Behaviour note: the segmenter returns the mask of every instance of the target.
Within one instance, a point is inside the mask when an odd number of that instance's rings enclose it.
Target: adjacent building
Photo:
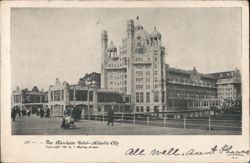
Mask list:
[[[84,115],[97,114],[102,114],[108,111],[112,104],[115,106],[115,112],[130,112],[130,98],[116,91],[102,90],[92,85],[80,84],[75,84],[71,85],[66,82],[60,82],[57,77],[55,84],[49,87],[48,96],[48,104],[51,111],[52,116],[63,116],[63,111],[67,108],[71,109],[72,108],[77,108],[81,109],[82,113],[82,118]]]
[[[170,67],[166,64],[166,74],[167,78],[166,82],[167,92],[167,106],[168,110],[177,110],[200,109],[207,109],[211,107],[212,106],[216,106],[216,108],[219,104],[217,98],[217,88],[216,84],[217,80],[209,75],[198,73],[198,72],[195,67],[191,70],[183,70],[175,68]]]
[[[214,73],[206,74],[198,73],[195,67],[191,70],[183,70],[175,68],[170,67],[166,64],[166,73],[167,79],[166,83],[167,91],[167,106],[168,110],[173,110],[204,109],[219,109],[225,107],[231,107],[233,106],[240,110],[241,104],[241,79],[239,70]]]
[[[47,92],[43,91],[44,90],[39,91],[37,87],[38,86],[34,86],[32,90],[30,90],[26,89],[28,88],[20,90],[18,86],[13,92],[12,97],[12,107],[15,107],[22,110],[23,109],[31,108],[32,113],[36,113],[36,111],[40,108],[45,107],[43,106],[47,105],[48,99]]]

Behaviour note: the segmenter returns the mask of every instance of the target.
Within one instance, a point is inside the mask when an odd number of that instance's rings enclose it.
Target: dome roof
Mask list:
[[[154,36],[161,36],[161,35],[156,29],[156,28],[155,26],[154,31],[149,35]]]
[[[135,27],[135,31],[143,30],[143,26],[139,24],[138,23]]]
[[[112,40],[108,47],[108,49],[117,49],[115,45],[114,46],[113,42]]]
[[[140,31],[136,31],[134,35],[134,37],[136,40],[139,36],[141,40],[147,40],[149,37],[149,35],[146,31],[142,30],[138,30]]]

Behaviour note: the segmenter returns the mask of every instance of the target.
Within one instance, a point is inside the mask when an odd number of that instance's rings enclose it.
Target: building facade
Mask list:
[[[101,114],[106,113],[111,106],[111,105],[115,105],[115,112],[129,112],[130,106],[130,98],[118,92],[98,89],[98,84],[96,87],[92,85],[80,84],[75,84],[71,85],[66,82],[61,83],[57,77],[55,84],[49,87],[48,96],[48,105],[51,110],[51,116],[62,116],[65,109],[79,108],[81,110],[82,116],[86,115]]]
[[[198,73],[194,66],[194,69],[189,71],[185,70],[178,69],[170,67],[167,64],[166,69],[166,73],[167,79],[166,83],[167,91],[167,106],[168,110],[172,110],[203,109],[221,109],[225,105],[229,106],[229,107],[233,106],[240,107],[241,103],[241,81],[240,74],[239,70],[222,72],[217,73],[207,74]]]
[[[165,69],[165,48],[161,44],[161,35],[155,27],[151,33],[148,33],[139,22],[139,17],[135,25],[134,20],[127,20],[127,28],[126,37],[122,39],[122,44],[118,50],[111,40],[108,46],[108,36],[107,31],[103,31],[102,36],[102,54],[101,77],[101,88],[106,89],[114,90],[127,95],[131,96],[131,107],[134,112],[145,112],[164,111],[166,104],[166,87],[165,82],[166,78]]]
[[[166,65],[166,73],[167,79],[166,83],[167,91],[167,106],[168,110],[177,110],[200,109],[209,109],[211,106],[218,107],[219,104],[217,98],[217,88],[216,84],[217,80],[209,75],[198,73],[195,67],[191,70],[190,71],[173,68]]]
[[[32,113],[36,113],[38,109],[43,107],[47,104],[48,100],[47,92],[43,91],[44,90],[39,91],[37,87],[38,86],[34,86],[32,90],[30,90],[26,89],[28,88],[20,90],[18,86],[13,92],[12,97],[12,107],[16,107],[21,110],[24,109],[30,108]]]
[[[241,102],[241,83],[239,70],[216,73],[206,74],[199,73],[195,67],[191,70],[183,70],[171,67],[167,64],[165,64],[165,48],[161,44],[161,34],[155,29],[150,33],[148,33],[139,22],[138,16],[135,24],[133,20],[127,20],[127,30],[126,37],[122,39],[122,45],[117,48],[111,40],[109,44],[107,31],[103,31],[101,39],[102,46],[101,83],[101,88],[113,90],[131,96],[131,105],[133,112],[161,112],[173,110],[177,110],[181,111],[185,110],[216,109],[222,108],[226,101],[231,100],[229,105]]]
[[[214,73],[208,74],[217,80],[216,85],[217,85],[218,99],[220,102],[220,107],[232,107],[237,110],[241,111],[242,104],[241,102],[242,98],[241,93],[241,76],[240,72],[237,68],[233,71],[230,71]]]

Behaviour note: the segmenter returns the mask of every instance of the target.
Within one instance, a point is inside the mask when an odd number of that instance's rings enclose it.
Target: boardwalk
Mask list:
[[[106,122],[90,120],[83,120],[79,122],[76,122],[76,129],[61,129],[60,126],[61,122],[61,118],[55,117],[44,119],[42,119],[34,115],[30,117],[17,117],[16,121],[12,123],[12,134],[15,135],[211,135],[226,135],[239,134],[239,131],[211,131],[196,129],[183,129],[177,128],[161,127],[141,125],[136,124],[136,125],[133,124],[115,123],[114,126],[107,126]]]

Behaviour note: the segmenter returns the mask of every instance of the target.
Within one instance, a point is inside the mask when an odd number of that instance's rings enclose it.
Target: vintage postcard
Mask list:
[[[250,153],[249,148],[249,36],[248,2],[244,1],[137,1],[56,1],[6,1],[1,3],[1,147],[1,162],[8,162],[248,162]]]

